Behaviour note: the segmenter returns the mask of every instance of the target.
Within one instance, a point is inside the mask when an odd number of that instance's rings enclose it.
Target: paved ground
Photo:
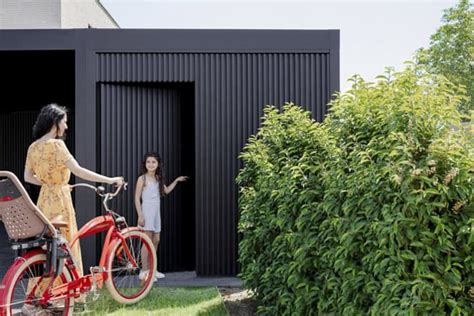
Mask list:
[[[155,282],[155,286],[171,286],[175,287],[198,286],[211,286],[224,287],[239,288],[243,286],[241,280],[235,277],[198,277],[195,271],[187,271],[185,272],[179,272],[165,273],[166,277]]]

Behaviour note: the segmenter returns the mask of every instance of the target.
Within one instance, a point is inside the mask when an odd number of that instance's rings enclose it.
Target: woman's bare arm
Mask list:
[[[73,157],[66,162],[66,166],[70,169],[73,174],[81,178],[89,181],[96,182],[112,184],[117,183],[115,184],[120,184],[123,182],[123,178],[119,177],[109,177],[101,175],[85,168],[80,166],[77,161]]]
[[[38,179],[34,173],[32,169],[25,167],[24,176],[24,178],[25,182],[26,182],[40,186],[42,186],[42,184]]]

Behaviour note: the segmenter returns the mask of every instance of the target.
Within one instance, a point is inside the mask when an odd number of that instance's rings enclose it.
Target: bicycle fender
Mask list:
[[[121,242],[120,238],[116,236],[116,232],[114,232],[114,233],[111,237],[111,239],[107,246],[103,250],[100,260],[99,266],[105,267],[107,263],[107,259],[109,258],[110,253],[110,249],[112,249],[115,245],[115,244]],[[120,235],[125,235],[133,231],[139,231],[143,232],[143,229],[138,227],[128,227],[120,231]]]
[[[124,235],[129,232],[134,231],[139,231],[143,232],[144,230],[142,228],[136,227],[128,227],[124,229],[120,232]]]
[[[35,248],[18,257],[16,257],[13,263],[7,271],[2,281],[2,284],[7,285],[11,282],[11,278],[13,277],[13,274],[23,262],[32,257],[38,254],[46,254],[46,250],[39,248]]]

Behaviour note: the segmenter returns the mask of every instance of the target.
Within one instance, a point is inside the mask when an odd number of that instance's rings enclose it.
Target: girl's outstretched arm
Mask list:
[[[189,177],[185,176],[179,176],[168,186],[164,185],[164,193],[167,194],[171,193],[174,189],[177,183],[185,181],[189,179]]]

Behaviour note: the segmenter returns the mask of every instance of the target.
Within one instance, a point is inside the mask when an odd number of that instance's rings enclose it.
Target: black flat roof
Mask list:
[[[191,53],[214,52],[249,53],[268,52],[284,53],[327,52],[339,50],[339,30],[228,30],[206,29],[72,29],[46,29],[44,30],[0,30],[0,50],[50,50],[91,49],[96,51],[145,52],[182,52]]]

